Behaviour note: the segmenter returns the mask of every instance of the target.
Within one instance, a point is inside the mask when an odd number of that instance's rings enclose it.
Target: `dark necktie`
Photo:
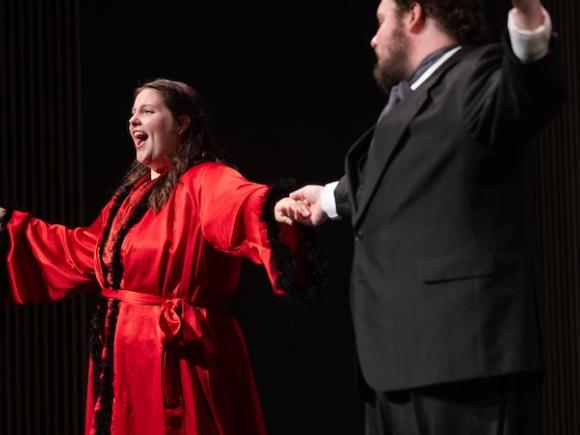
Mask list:
[[[377,123],[381,121],[384,116],[392,110],[395,105],[409,96],[411,92],[410,84],[414,83],[425,72],[447,52],[457,46],[448,46],[439,49],[433,52],[423,59],[423,60],[411,76],[408,81],[402,81],[392,87],[389,94],[389,98],[385,107],[379,117]]]
[[[386,115],[400,102],[410,95],[411,90],[407,81],[402,81],[391,88],[388,100],[376,123],[379,124]],[[380,144],[376,144],[373,137],[367,153],[363,158],[361,158],[358,164],[359,180],[359,184],[356,195],[357,197],[357,204],[359,201],[359,196],[364,183],[366,162],[371,161],[379,156],[376,154],[380,152]]]
[[[412,91],[409,84],[416,80],[432,65],[442,56],[448,51],[456,46],[448,46],[437,50],[426,57],[414,72],[408,81],[402,81],[391,88],[387,103],[376,122],[379,124],[397,104],[408,97]],[[360,201],[360,195],[363,189],[364,183],[366,162],[372,161],[380,155],[381,149],[381,144],[376,144],[373,136],[367,154],[361,158],[358,164],[358,169],[359,183],[356,192],[356,197],[357,205]]]
[[[383,117],[387,115],[398,103],[408,97],[411,91],[408,81],[402,81],[390,89],[389,98],[386,105],[380,115],[378,119],[377,123],[381,121]]]

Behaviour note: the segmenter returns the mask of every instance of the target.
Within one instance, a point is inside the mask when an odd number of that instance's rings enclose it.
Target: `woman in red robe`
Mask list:
[[[283,190],[249,182],[236,171],[214,159],[203,104],[194,89],[180,82],[157,80],[138,87],[129,128],[136,152],[136,162],[111,200],[89,227],[70,229],[44,222],[22,211],[0,209],[2,236],[7,241],[5,266],[9,287],[6,303],[50,302],[98,287],[102,295],[91,323],[89,380],[86,410],[86,434],[119,434],[258,435],[266,433],[242,332],[226,306],[237,286],[242,258],[264,265],[275,292],[304,294],[309,290],[298,284],[319,276],[315,267],[294,259],[305,257],[305,239],[294,227],[278,224],[287,220],[282,215],[307,214],[307,207],[284,197]]]

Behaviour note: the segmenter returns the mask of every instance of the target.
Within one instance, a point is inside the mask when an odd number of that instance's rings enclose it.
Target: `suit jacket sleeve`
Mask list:
[[[335,202],[336,206],[337,213],[342,217],[351,219],[352,214],[352,208],[350,202],[348,193],[349,191],[349,183],[346,175],[343,175],[336,187],[334,191]]]
[[[552,39],[549,53],[541,59],[528,63],[521,62],[513,53],[506,32],[503,51],[498,44],[482,51],[478,59],[474,60],[474,66],[466,77],[466,90],[462,105],[468,130],[475,139],[485,144],[518,143],[528,143],[548,122],[565,97],[565,77],[561,49],[554,37]]]

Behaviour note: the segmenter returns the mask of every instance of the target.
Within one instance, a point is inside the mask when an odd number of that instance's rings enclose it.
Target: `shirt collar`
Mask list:
[[[431,53],[422,61],[409,80],[411,90],[414,91],[422,85],[427,80],[451,57],[463,47],[454,45],[441,48]]]

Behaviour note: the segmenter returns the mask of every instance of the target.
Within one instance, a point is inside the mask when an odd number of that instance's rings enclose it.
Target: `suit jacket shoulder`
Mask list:
[[[564,99],[565,93],[565,85],[563,62],[559,46],[554,42],[550,51],[544,58],[528,63],[521,62],[513,53],[507,37],[503,44],[491,44],[475,48],[466,48],[462,59],[450,76],[459,92],[460,107],[466,127],[474,139],[485,144],[495,144],[507,142],[526,143],[535,136],[547,123]]]

